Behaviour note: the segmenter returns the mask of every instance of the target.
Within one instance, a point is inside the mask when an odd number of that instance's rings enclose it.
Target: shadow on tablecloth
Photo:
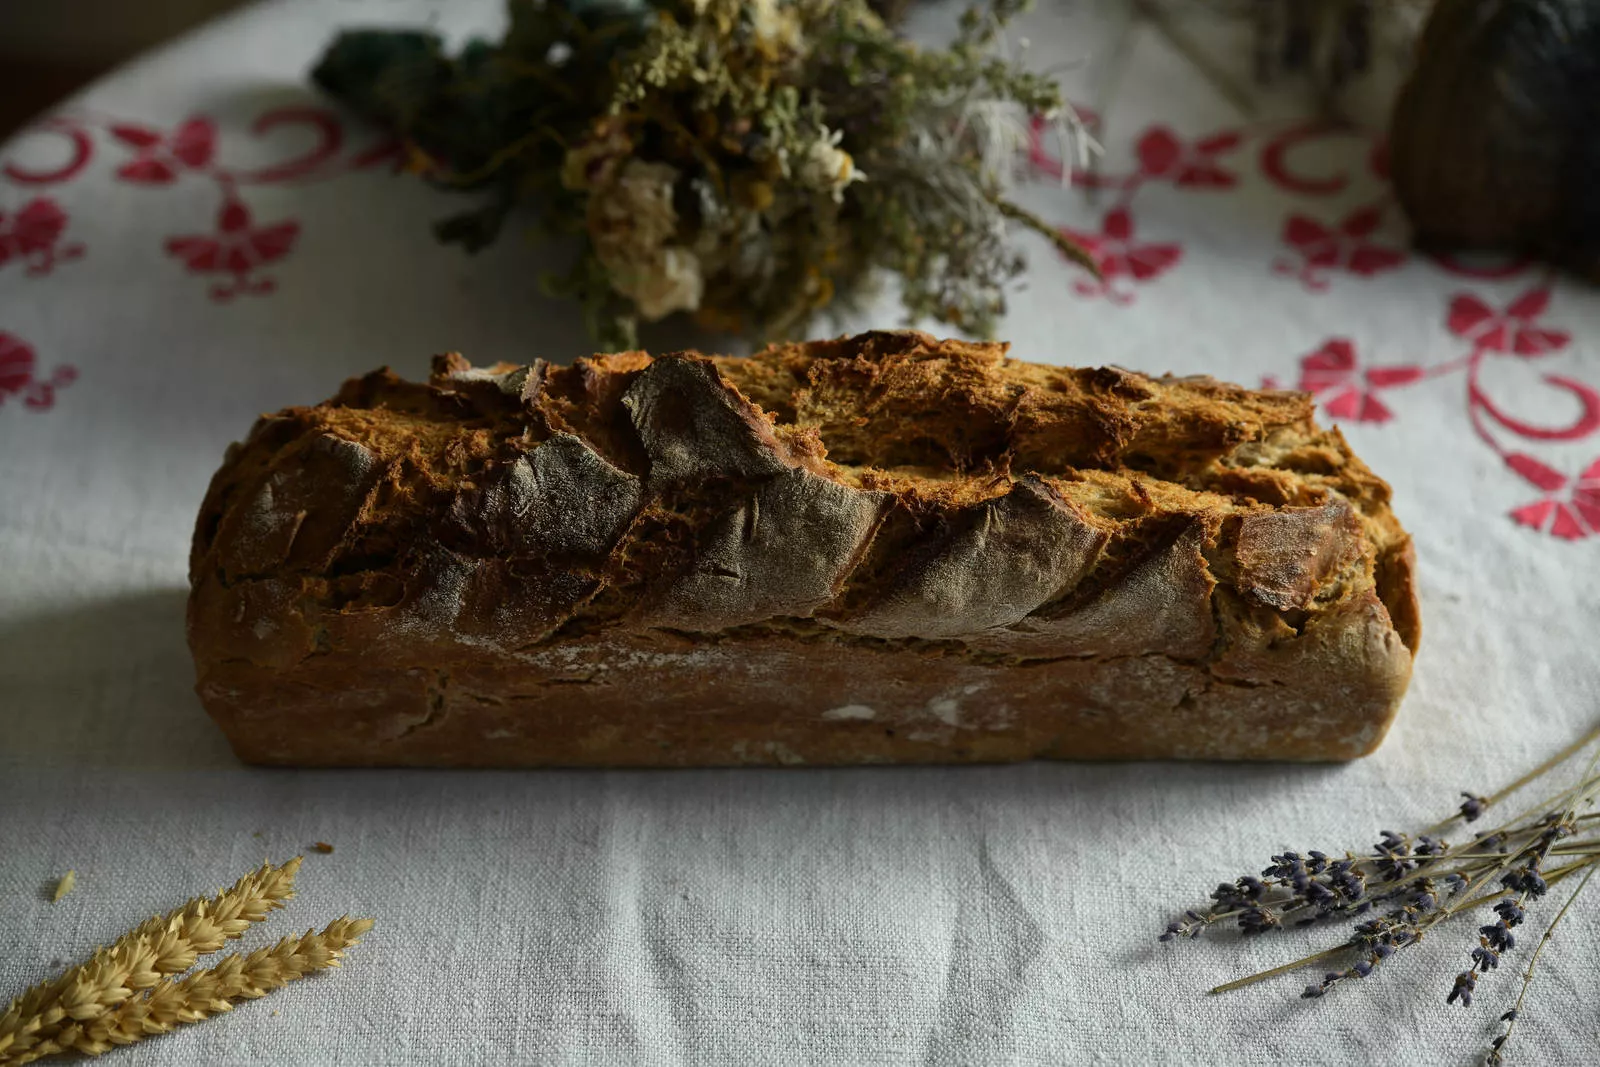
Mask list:
[[[0,622],[0,691],[4,697],[4,731],[0,743],[0,768],[163,769],[214,767],[235,762],[223,738],[206,716],[193,691],[193,667],[185,641],[184,614],[187,589],[161,589],[22,617],[16,622]]]
[[[130,923],[159,901],[328,840],[337,852],[309,857],[301,915],[377,914],[391,934],[368,945],[352,999],[435,1030],[437,1003],[465,978],[432,956],[445,930],[466,968],[516,979],[484,995],[492,1013],[511,1012],[522,1022],[511,1044],[541,1049],[589,1017],[616,1061],[636,1061],[675,1043],[702,1048],[726,1038],[727,1018],[741,1012],[801,1021],[802,1037],[837,1052],[830,1063],[865,1044],[889,1056],[910,1042],[936,1064],[1010,1059],[1060,1001],[1081,1024],[1111,1035],[1142,1024],[1133,985],[1113,993],[1082,972],[1150,973],[1164,993],[1198,997],[1203,985],[1274,961],[1174,954],[1153,941],[1167,919],[1240,864],[1228,854],[1195,863],[1192,843],[1221,827],[1242,827],[1263,810],[1319,804],[1362,786],[1360,765],[1035,763],[1017,766],[600,771],[266,770],[239,766],[195,698],[183,627],[185,590],[172,587],[29,616],[0,626],[0,825],[24,844],[12,877],[31,893],[68,865],[103,887]],[[1257,1012],[1267,1025],[1291,1026],[1303,1002],[1290,996]],[[1276,837],[1233,832],[1266,853]]]

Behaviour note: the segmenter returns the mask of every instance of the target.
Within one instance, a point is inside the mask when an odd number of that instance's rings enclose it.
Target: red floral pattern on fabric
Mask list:
[[[1238,131],[1225,131],[1191,142],[1184,142],[1167,127],[1158,125],[1150,128],[1139,139],[1136,150],[1140,165],[1140,175],[1147,178],[1170,180],[1179,187],[1230,188],[1238,183],[1237,175],[1223,168],[1216,157],[1238,147],[1243,137]]]
[[[1301,169],[1296,163],[1298,149],[1324,141],[1363,136],[1356,128],[1336,121],[1314,120],[1307,123],[1290,125],[1265,140],[1259,160],[1261,172],[1272,184],[1285,191],[1302,196],[1329,196],[1344,191],[1351,183],[1352,177],[1348,170],[1317,174]],[[1386,182],[1388,177],[1388,160],[1386,147],[1382,141],[1375,141],[1366,153],[1367,170],[1373,177]]]
[[[26,186],[40,186],[68,181],[80,174],[88,164],[93,154],[93,142],[90,133],[79,123],[67,118],[58,116],[42,120],[32,131],[36,133],[56,135],[66,141],[71,152],[66,161],[54,167],[27,166],[10,159],[0,165],[0,175],[15,183]]]
[[[1157,278],[1180,260],[1183,251],[1177,243],[1140,243],[1135,240],[1134,219],[1125,208],[1115,208],[1105,215],[1100,233],[1086,233],[1063,228],[1061,232],[1087,249],[1101,271],[1101,279],[1080,279],[1074,282],[1074,290],[1084,296],[1104,296],[1114,304],[1127,304],[1133,300],[1132,292],[1116,284],[1126,279],[1141,284]]]
[[[67,364],[56,367],[47,378],[40,377],[37,356],[31,346],[14,335],[0,331],[0,407],[4,406],[8,399],[19,398],[26,408],[39,411],[50,409],[55,404],[57,391],[71,384],[77,377],[76,369]]]
[[[219,212],[216,233],[208,235],[180,236],[168,239],[165,246],[168,253],[182,260],[191,273],[227,275],[227,280],[213,285],[209,293],[213,300],[224,302],[243,294],[258,295],[273,292],[277,286],[273,279],[255,276],[258,268],[281,259],[292,249],[299,233],[299,222],[283,221],[263,226],[254,225],[249,209],[241,200],[228,199]]]
[[[1430,365],[1371,362],[1348,337],[1330,337],[1299,359],[1296,386],[1315,395],[1328,417],[1383,429],[1404,417],[1404,387],[1438,377],[1461,375],[1469,426],[1512,474],[1542,494],[1510,512],[1514,522],[1568,541],[1600,535],[1600,460],[1571,477],[1527,450],[1543,442],[1574,442],[1600,432],[1600,390],[1571,374],[1545,373],[1536,378],[1552,395],[1546,410],[1567,410],[1553,422],[1533,421],[1495,395],[1505,372],[1484,376],[1486,361],[1505,359],[1508,366],[1565,358],[1573,347],[1571,331],[1544,320],[1554,301],[1548,278],[1499,307],[1472,291],[1449,297],[1443,326],[1468,349],[1461,357]],[[71,182],[88,170],[103,135],[120,155],[114,175],[121,182],[158,190],[194,177],[211,184],[220,198],[214,232],[171,235],[162,247],[189,274],[210,279],[208,296],[218,302],[274,292],[278,282],[263,269],[283,262],[298,249],[303,228],[296,218],[256,219],[247,199],[253,186],[319,180],[404,160],[402,145],[384,137],[357,151],[347,150],[344,124],[331,109],[304,105],[274,108],[257,116],[244,133],[262,139],[289,129],[311,137],[292,156],[246,169],[222,162],[218,124],[212,116],[195,115],[171,127],[68,113],[45,118],[31,129],[35,152],[24,158],[0,159],[0,179],[31,190]],[[1323,121],[1251,130],[1225,129],[1190,138],[1159,122],[1139,130],[1132,140],[1133,169],[1119,174],[1068,164],[1052,153],[1052,125],[1041,118],[1032,124],[1028,156],[1034,172],[1112,194],[1112,202],[1100,210],[1098,229],[1068,224],[1060,231],[1086,245],[1101,270],[1102,280],[1073,279],[1074,291],[1118,305],[1131,304],[1136,291],[1186,263],[1182,244],[1139,237],[1132,205],[1143,189],[1158,184],[1188,194],[1222,194],[1240,186],[1244,172],[1231,155],[1259,136],[1258,171],[1275,188],[1294,197],[1324,198],[1344,192],[1361,179],[1387,183],[1387,159],[1381,142],[1371,141],[1358,162],[1325,153],[1326,142],[1362,136],[1351,128]],[[1325,292],[1338,273],[1367,279],[1414,264],[1449,276],[1491,282],[1524,274],[1532,264],[1521,258],[1490,260],[1436,254],[1418,257],[1376,238],[1393,203],[1387,193],[1339,216],[1298,207],[1285,213],[1280,239],[1289,250],[1261,268],[1296,277],[1309,292]],[[18,263],[24,276],[42,276],[85,253],[84,244],[69,239],[70,213],[52,197],[34,196],[0,212],[0,269]],[[48,409],[77,373],[70,365],[44,373],[32,345],[0,332],[0,402],[13,398],[36,410]]]
[[[310,131],[314,143],[297,155],[254,169],[229,168],[218,159],[219,126],[211,116],[193,116],[169,130],[141,123],[64,114],[42,120],[31,132],[62,137],[70,150],[68,160],[58,165],[27,165],[10,159],[0,163],[0,175],[19,185],[36,186],[68,182],[84,171],[95,154],[93,131],[101,126],[112,141],[133,154],[113,172],[118,179],[137,186],[172,186],[187,174],[213,181],[222,197],[216,233],[207,235],[175,235],[163,242],[166,252],[182,261],[190,273],[226,276],[207,291],[213,300],[226,301],[240,295],[275,292],[276,280],[258,275],[258,267],[284,259],[294,248],[301,229],[298,220],[286,219],[258,227],[240,190],[250,186],[321,179],[393,162],[402,155],[399,143],[386,136],[360,151],[344,157],[346,139],[340,118],[330,109],[312,106],[286,106],[264,112],[247,128],[258,138],[291,127]],[[68,217],[53,200],[37,198],[9,221],[0,214],[0,267],[9,259],[23,257],[31,274],[46,274],[58,263],[83,255],[84,245],[60,241]]]
[[[1542,499],[1516,508],[1509,515],[1519,524],[1565,540],[1578,540],[1600,534],[1600,460],[1595,460],[1573,479],[1526,454],[1514,453],[1506,456],[1506,464],[1546,495]]]
[[[1524,439],[1543,441],[1574,441],[1600,430],[1600,391],[1577,379],[1555,374],[1542,375],[1540,380],[1572,397],[1580,407],[1577,417],[1567,425],[1543,426],[1512,415],[1495,399],[1482,379],[1482,366],[1486,357],[1510,355],[1522,361],[1554,354],[1566,348],[1572,337],[1568,331],[1536,324],[1552,302],[1548,280],[1516,297],[1503,311],[1496,311],[1473,293],[1457,293],[1450,299],[1445,322],[1448,331],[1473,345],[1470,353],[1460,361],[1466,370],[1469,417],[1478,436],[1503,457],[1508,455],[1490,428],[1491,423]]]
[[[1510,442],[1577,442],[1600,431],[1600,390],[1575,376],[1551,373],[1537,379],[1552,392],[1551,408],[1577,411],[1552,425],[1519,416],[1495,394],[1484,361],[1507,357],[1524,361],[1561,356],[1571,349],[1572,333],[1542,320],[1553,301],[1548,278],[1499,309],[1475,293],[1456,293],[1449,301],[1444,327],[1469,347],[1462,356],[1426,366],[1405,362],[1379,366],[1364,362],[1350,338],[1330,337],[1299,360],[1297,387],[1314,395],[1328,418],[1383,427],[1402,415],[1392,391],[1430,379],[1458,375],[1464,381],[1466,417],[1473,432],[1512,471],[1546,495],[1511,512],[1512,520],[1570,541],[1600,533],[1600,463],[1572,480]],[[1075,278],[1073,290],[1126,305],[1133,297],[1121,282],[1146,282],[1178,266],[1183,256],[1180,244],[1135,242],[1132,203],[1143,187],[1158,181],[1195,192],[1234,188],[1240,177],[1216,158],[1241,146],[1250,134],[1225,130],[1190,142],[1164,125],[1149,125],[1132,142],[1137,169],[1120,175],[1066,166],[1050,149],[1048,123],[1034,123],[1028,158],[1035,173],[1097,189],[1115,190],[1116,199],[1097,232],[1069,225],[1060,231],[1086,245],[1105,277],[1100,284]],[[1407,250],[1377,237],[1394,202],[1386,192],[1339,216],[1298,209],[1286,212],[1280,238],[1290,253],[1272,259],[1271,270],[1297,279],[1308,292],[1325,293],[1338,273],[1365,279],[1406,268],[1414,260]],[[1328,154],[1327,142],[1365,137],[1353,127],[1320,120],[1263,131],[1258,170],[1276,188],[1295,197],[1324,198],[1345,192],[1363,179],[1388,186],[1388,155],[1382,140],[1370,140],[1355,166],[1348,152]],[[1423,269],[1486,282],[1518,277],[1532,266],[1526,258],[1460,256],[1437,253],[1414,258]],[[1267,375],[1263,386],[1278,389],[1277,378]]]
[[[108,128],[112,138],[135,150],[135,157],[117,169],[116,174],[122,180],[142,184],[166,184],[174,182],[183,170],[202,170],[209,166],[214,156],[217,136],[215,123],[208,118],[198,117],[187,120],[167,134],[149,127],[126,123],[115,123]]]
[[[1427,376],[1423,368],[1409,365],[1361,368],[1354,345],[1346,338],[1332,338],[1300,361],[1301,371],[1296,387],[1317,396],[1324,411],[1331,417],[1351,421],[1381,423],[1388,422],[1394,417],[1392,411],[1377,395],[1381,390],[1411,384]]]
[[[1365,278],[1400,266],[1406,259],[1405,251],[1369,240],[1383,219],[1382,206],[1370,206],[1356,210],[1331,227],[1303,214],[1291,214],[1285,222],[1282,239],[1299,257],[1299,262],[1284,257],[1274,262],[1274,271],[1297,277],[1308,290],[1321,291],[1328,287],[1327,271],[1342,270]]]
[[[1113,189],[1120,191],[1119,206],[1126,206],[1141,186],[1152,181],[1169,181],[1177,187],[1196,190],[1234,188],[1238,183],[1238,174],[1224,167],[1218,157],[1238,147],[1245,139],[1240,131],[1226,129],[1186,142],[1166,126],[1157,124],[1145,129],[1136,143],[1138,170],[1129,174],[1105,174],[1096,169],[1067,165],[1052,148],[1053,125],[1036,117],[1031,126],[1028,152],[1029,166],[1035,173],[1086,188]],[[1092,126],[1092,112],[1078,108],[1079,117]]]
[[[68,216],[53,199],[38,196],[13,214],[0,213],[0,268],[14,259],[24,263],[28,274],[38,276],[50,273],[57,264],[79,258],[85,253],[82,243],[62,241],[68,222]]]
[[[1514,522],[1564,540],[1577,540],[1600,534],[1600,460],[1572,478],[1521,448],[1506,444],[1506,436],[1526,442],[1564,442],[1584,439],[1600,431],[1600,389],[1567,375],[1545,374],[1539,380],[1575,401],[1578,414],[1565,424],[1545,425],[1512,415],[1491,391],[1482,374],[1485,360],[1508,357],[1523,361],[1559,354],[1571,344],[1571,332],[1539,322],[1553,301],[1548,280],[1520,294],[1500,311],[1473,293],[1457,293],[1449,298],[1444,325],[1449,332],[1472,346],[1462,357],[1427,367],[1408,365],[1362,368],[1354,345],[1346,338],[1332,338],[1301,360],[1297,387],[1316,396],[1327,416],[1347,422],[1386,423],[1396,418],[1394,409],[1378,396],[1381,391],[1435,377],[1459,374],[1465,379],[1467,416],[1473,432],[1510,470],[1544,494],[1539,500],[1513,508],[1509,514]],[[1277,389],[1278,382],[1269,375],[1263,386]]]
[[[1477,296],[1469,293],[1459,294],[1452,298],[1446,323],[1450,332],[1484,350],[1530,358],[1546,355],[1565,349],[1571,339],[1570,332],[1540,327],[1534,323],[1548,307],[1551,297],[1550,288],[1541,286],[1525,291],[1502,311],[1497,312]]]
[[[219,128],[212,116],[194,116],[169,129],[139,122],[69,112],[41,119],[18,139],[36,147],[33,157],[0,159],[0,179],[26,189],[70,183],[84,173],[95,158],[97,130],[128,155],[113,170],[118,181],[153,188],[172,187],[188,175],[210,182],[222,198],[214,233],[174,235],[163,242],[166,253],[180,261],[188,273],[215,278],[207,293],[213,301],[225,302],[243,294],[260,295],[276,291],[276,279],[260,274],[264,266],[282,261],[295,249],[302,227],[294,218],[257,224],[241,190],[252,186],[323,179],[396,162],[402,157],[401,144],[387,136],[347,155],[344,126],[336,112],[319,106],[286,106],[265,111],[247,128],[250,135],[261,138],[283,129],[309,130],[313,143],[294,156],[251,169],[227,167],[219,158]],[[52,197],[36,196],[12,210],[0,211],[0,269],[13,262],[24,264],[24,274],[37,277],[85,254],[84,243],[66,240],[70,214]],[[0,332],[0,403],[15,398],[34,411],[52,408],[58,392],[77,379],[76,368],[64,364],[43,375],[34,347],[11,334]],[[63,158],[51,141],[66,147]]]

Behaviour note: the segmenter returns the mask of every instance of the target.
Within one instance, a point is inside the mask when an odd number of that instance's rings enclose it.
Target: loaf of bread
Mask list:
[[[190,638],[202,701],[244,761],[292,765],[662,766],[1153,758],[1340,760],[1367,754],[1383,739],[1407,684],[1420,631],[1410,541],[1389,509],[1390,488],[1354,456],[1337,429],[1318,429],[1305,394],[1252,391],[1211,380],[1037,365],[1006,358],[1006,348],[889,330],[833,341],[773,347],[749,359],[629,352],[552,365],[473,367],[456,354],[438,358],[427,385],[382,370],[347,383],[332,401],[263,417],[215,475],[199,516],[191,560]]]

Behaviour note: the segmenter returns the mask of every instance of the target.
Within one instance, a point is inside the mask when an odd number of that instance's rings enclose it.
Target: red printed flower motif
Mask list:
[[[31,201],[12,216],[0,212],[0,267],[14,257],[28,264],[27,273],[31,275],[47,275],[57,263],[79,258],[85,252],[81,243],[60,243],[69,218],[54,200],[41,197]]]
[[[1236,148],[1242,140],[1238,131],[1224,131],[1190,143],[1183,142],[1167,127],[1158,125],[1150,128],[1142,135],[1137,145],[1141,176],[1154,179],[1169,179],[1181,187],[1229,188],[1237,183],[1236,175],[1224,169],[1216,160],[1215,156]]]
[[[1284,257],[1274,262],[1274,271],[1297,277],[1308,290],[1325,291],[1329,283],[1323,272],[1342,269],[1365,278],[1398,266],[1406,259],[1402,250],[1373,243],[1368,239],[1382,221],[1382,206],[1371,206],[1354,211],[1332,228],[1316,220],[1297,214],[1289,216],[1284,227],[1283,240],[1299,254],[1300,263]]]
[[[1539,327],[1533,323],[1548,307],[1552,292],[1547,287],[1536,287],[1520,295],[1502,312],[1496,312],[1474,294],[1462,293],[1452,298],[1447,318],[1447,327],[1452,333],[1471,342],[1477,349],[1512,354],[1526,359],[1544,355],[1564,349],[1572,338],[1567,331]]]
[[[1600,459],[1591,464],[1574,480],[1523,452],[1506,455],[1507,465],[1547,495],[1543,499],[1514,509],[1510,514],[1515,522],[1565,540],[1577,540],[1600,534]]]
[[[201,170],[210,163],[215,151],[216,127],[210,118],[196,117],[185,121],[169,134],[144,126],[121,123],[110,126],[110,133],[119,141],[135,150],[135,157],[116,171],[118,178],[140,184],[170,184],[183,169]]]
[[[263,294],[272,292],[276,286],[272,279],[251,277],[260,266],[279,260],[290,252],[299,233],[299,222],[285,221],[265,226],[253,226],[249,208],[241,201],[230,197],[219,212],[218,231],[215,235],[182,236],[170,238],[165,246],[168,253],[182,259],[190,273],[229,275],[229,280],[211,286],[211,299],[222,302],[241,294]]]
[[[1121,305],[1132,302],[1132,293],[1117,289],[1114,284],[1119,279],[1127,278],[1139,283],[1153,280],[1176,264],[1182,256],[1181,246],[1175,243],[1134,243],[1134,220],[1126,208],[1118,207],[1106,213],[1100,233],[1088,233],[1062,228],[1061,233],[1082,245],[1096,261],[1102,276],[1101,280],[1081,279],[1074,282],[1074,290],[1084,296],[1104,295],[1113,303]]]
[[[1362,371],[1353,344],[1346,338],[1329,339],[1320,349],[1300,359],[1301,372],[1297,387],[1318,397],[1324,410],[1330,417],[1359,422],[1385,423],[1393,418],[1393,412],[1376,395],[1379,390],[1409,384],[1422,378],[1426,374],[1420,366],[1369,367]]]
[[[48,379],[37,378],[37,360],[33,348],[12,334],[0,332],[0,407],[11,396],[20,397],[27,408],[45,411],[54,405],[56,391],[72,383],[77,377],[76,369],[68,365],[59,366]]]

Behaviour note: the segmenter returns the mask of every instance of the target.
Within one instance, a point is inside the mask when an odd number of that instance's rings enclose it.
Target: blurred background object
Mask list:
[[[1438,250],[1489,249],[1535,256],[1600,281],[1600,208],[1590,195],[1600,167],[1600,148],[1594,140],[1595,88],[1600,82],[1600,1],[1584,0],[1439,0],[1429,19],[1412,73],[1392,115],[1390,149],[1396,196],[1412,221],[1417,244]]]
[[[10,0],[0,4],[0,138],[117,64],[220,13],[240,5],[242,0],[102,0],[55,0],[45,3]]]
[[[1598,155],[1589,142],[1592,90],[1600,71],[1600,0],[1170,0],[1035,0],[1042,10],[1094,9],[1125,28],[1105,41],[1096,63],[1103,73],[1076,103],[1103,114],[1120,88],[1134,35],[1153,32],[1252,122],[1282,121],[1314,110],[1324,120],[1390,137],[1396,193],[1422,245],[1438,250],[1481,249],[1537,256],[1600,279],[1600,220],[1586,195]],[[0,140],[112,68],[248,0],[0,0]],[[914,0],[865,0],[892,22],[905,14]],[[961,8],[967,0],[944,0],[928,7]]]

